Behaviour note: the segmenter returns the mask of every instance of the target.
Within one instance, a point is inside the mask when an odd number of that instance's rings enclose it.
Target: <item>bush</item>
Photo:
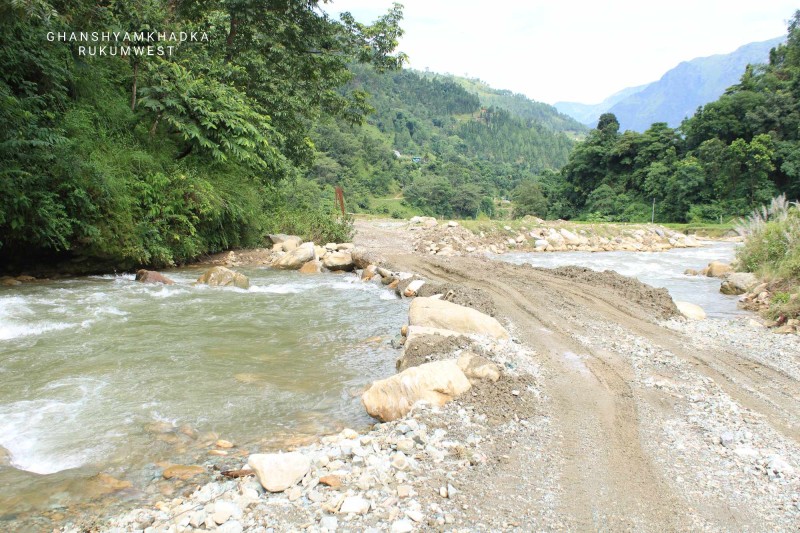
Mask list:
[[[737,259],[744,270],[778,277],[790,280],[800,280],[800,210],[797,203],[791,204],[778,197],[772,204],[754,212],[747,221],[742,221],[738,229],[747,236],[744,245],[737,253]]]

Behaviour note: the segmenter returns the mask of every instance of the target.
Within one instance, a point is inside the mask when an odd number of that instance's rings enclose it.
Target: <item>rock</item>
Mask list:
[[[458,222],[451,220],[447,223],[448,228],[449,227],[456,227],[459,225]]]
[[[416,296],[420,288],[425,284],[424,280],[417,279],[410,282],[406,288],[403,294],[407,297],[412,297]]]
[[[370,502],[361,496],[350,496],[345,499],[340,507],[339,512],[343,514],[349,513],[360,514],[366,514],[370,508]]]
[[[771,455],[766,462],[766,466],[769,477],[788,477],[793,475],[795,470],[792,466],[778,455]]]
[[[499,339],[510,339],[509,334],[496,319],[473,309],[430,297],[417,297],[411,304],[409,311],[409,325],[414,326],[423,326],[450,330],[462,333],[471,334],[487,335]]]
[[[339,489],[342,485],[341,478],[335,475],[327,475],[319,478],[319,482],[320,484],[328,486],[334,489]]]
[[[161,274],[158,272],[141,269],[136,272],[135,281],[146,283],[160,283],[168,285],[174,284],[174,281]]]
[[[542,249],[547,247],[549,244],[547,240],[541,239],[536,239],[534,243],[534,247],[538,249]]]
[[[215,266],[206,271],[197,281],[198,284],[206,284],[210,286],[234,286],[243,289],[249,289],[249,279],[244,275],[240,273],[221,266]]]
[[[298,270],[306,263],[315,259],[315,252],[313,243],[306,243],[287,253],[275,261],[272,265],[274,268],[286,270]]]
[[[390,421],[402,417],[409,412],[417,401],[424,400],[436,406],[441,406],[469,389],[472,385],[454,360],[430,362],[416,367],[409,368],[392,377],[374,382],[361,397],[369,415],[383,421]]]
[[[567,244],[578,245],[582,243],[582,239],[577,235],[562,227],[560,230],[561,237],[562,236]]]
[[[20,285],[23,283],[21,281],[14,279],[16,278],[6,277],[2,277],[4,278],[0,278],[0,285],[5,286],[15,286]]]
[[[94,497],[111,493],[131,487],[132,485],[130,481],[123,481],[113,477],[105,473],[100,473],[90,478],[87,490],[90,495]],[[0,458],[0,464],[3,464],[1,456]]]
[[[361,280],[366,281],[370,280],[377,275],[377,267],[374,265],[369,265],[363,269],[361,276]]]
[[[718,261],[714,261],[709,263],[706,271],[706,276],[711,277],[716,277],[721,278],[726,274],[732,271],[732,267],[729,265]]]
[[[226,501],[217,501],[214,505],[214,510],[211,517],[216,524],[220,525],[228,521],[235,514],[240,513],[238,506],[232,502]]]
[[[379,265],[383,263],[383,261],[379,256],[364,248],[355,247],[350,251],[352,260],[356,268],[360,269],[364,269],[371,265]]]
[[[413,531],[414,527],[410,519],[401,519],[394,522],[391,527],[390,532],[393,533],[408,533]]]
[[[684,271],[684,275],[695,276],[701,275],[700,274],[700,272],[698,270],[692,269],[687,269]]]
[[[338,519],[333,516],[326,516],[321,519],[319,524],[320,528],[324,528],[330,532],[334,532],[338,527]]]
[[[681,314],[685,317],[692,320],[703,320],[706,318],[706,314],[703,309],[699,306],[691,303],[686,302],[676,301],[675,304]]]
[[[722,283],[720,289],[720,293],[728,295],[739,295],[747,292],[758,284],[758,279],[753,273],[747,273],[735,272],[728,275]]]
[[[330,270],[338,271],[336,270],[350,271],[355,268],[351,253],[347,251],[338,251],[327,254],[323,260],[323,265]]]
[[[31,282],[36,281],[36,278],[32,276],[28,275],[20,275],[15,278],[15,279],[23,283],[27,283]]]
[[[215,442],[215,446],[219,447],[217,448],[228,449],[232,448],[235,446],[232,442],[222,439],[220,439]]]
[[[499,380],[500,376],[500,368],[489,360],[475,354],[468,352],[464,352],[457,361],[458,366],[464,373],[467,378],[472,382],[480,380],[488,380],[495,382]]]
[[[172,465],[164,470],[161,475],[166,479],[171,479],[175,478],[183,480],[186,480],[198,475],[206,472],[205,467],[194,465]]]
[[[351,243],[340,243],[338,244],[337,244],[335,249],[338,251],[349,251],[353,249],[354,249],[354,245]]]
[[[311,260],[303,265],[299,270],[300,273],[305,274],[315,274],[321,272],[321,263],[317,260]]]
[[[288,240],[280,244],[280,250],[284,252],[289,252],[299,247],[302,241],[296,240]]]
[[[269,234],[268,236],[273,244],[282,244],[289,241],[292,241],[296,243],[296,246],[299,246],[303,241],[299,236],[283,234]]]
[[[254,470],[261,485],[269,492],[281,492],[296,484],[307,474],[311,467],[311,460],[300,452],[291,452],[290,453],[252,454],[248,459],[248,465]]]

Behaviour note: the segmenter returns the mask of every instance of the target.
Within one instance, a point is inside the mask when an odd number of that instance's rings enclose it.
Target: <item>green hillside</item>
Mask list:
[[[573,144],[569,134],[579,129],[574,122],[550,109],[538,110],[538,104],[513,96],[507,98],[498,96],[498,101],[519,101],[518,112],[484,104],[479,96],[468,91],[456,80],[446,77],[425,75],[409,70],[379,74],[367,67],[355,66],[351,87],[371,94],[367,101],[374,110],[363,127],[353,127],[341,120],[321,122],[315,126],[312,136],[317,150],[315,163],[307,175],[318,186],[342,185],[349,199],[348,208],[358,212],[388,213],[397,216],[410,213],[409,209],[442,216],[474,217],[481,213],[491,216],[495,199],[509,195],[518,183],[549,170],[556,170],[565,164]],[[492,90],[486,86],[484,93],[489,95]]]

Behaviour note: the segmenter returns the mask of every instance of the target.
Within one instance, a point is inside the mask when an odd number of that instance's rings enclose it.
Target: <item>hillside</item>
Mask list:
[[[766,41],[747,44],[728,54],[722,54],[699,58],[683,62],[663,75],[660,80],[643,86],[624,90],[594,106],[561,102],[555,105],[561,111],[591,126],[595,126],[597,117],[606,111],[615,114],[622,130],[631,130],[642,132],[655,122],[665,122],[671,127],[677,127],[683,119],[693,114],[699,107],[720,97],[727,87],[737,83],[748,64],[761,64],[768,60],[770,50],[783,41],[784,36]],[[614,98],[622,94],[624,98]]]
[[[547,170],[557,170],[566,163],[575,135],[584,127],[557,112],[552,107],[482,85],[481,96],[470,92],[455,79],[447,76],[426,75],[410,70],[380,74],[369,68],[353,67],[355,74],[351,89],[369,93],[368,102],[375,110],[362,127],[352,127],[342,120],[317,123],[312,136],[317,150],[316,162],[306,176],[319,187],[342,186],[348,198],[347,208],[352,211],[404,215],[417,212],[447,216],[475,217],[480,213],[493,215],[495,199],[508,196],[520,181],[527,180]],[[500,107],[502,102],[517,104]]]

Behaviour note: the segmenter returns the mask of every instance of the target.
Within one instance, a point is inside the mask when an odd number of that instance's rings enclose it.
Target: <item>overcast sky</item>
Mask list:
[[[744,44],[786,35],[786,22],[800,5],[796,0],[674,0],[653,2],[646,0],[526,0],[404,0],[404,35],[399,48],[410,56],[410,68],[478,77],[497,88],[520,92],[535,100],[551,103],[561,100],[596,103],[620,89],[657,80],[668,70],[684,60],[732,51]],[[323,7],[330,15],[349,10],[360,22],[370,22],[393,5],[391,0],[335,0]]]

